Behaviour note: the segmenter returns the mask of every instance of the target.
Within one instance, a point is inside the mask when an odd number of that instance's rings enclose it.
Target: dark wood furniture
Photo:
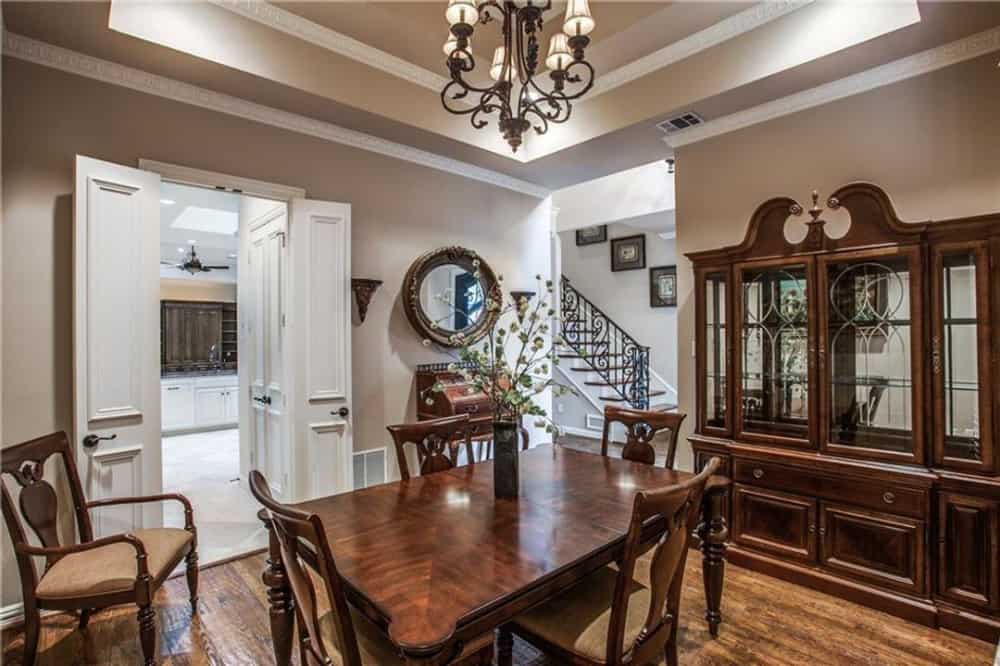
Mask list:
[[[419,421],[435,419],[465,414],[469,416],[468,436],[478,444],[477,458],[482,460],[490,457],[492,450],[492,428],[494,409],[489,397],[485,393],[475,390],[457,371],[450,369],[450,363],[418,365],[416,376],[416,384],[418,404],[417,417]],[[530,444],[528,430],[522,426],[520,430],[522,439],[522,450],[526,450]],[[431,390],[438,382],[444,386],[444,391],[436,392]]]
[[[138,608],[139,636],[146,666],[155,663],[155,613],[152,604],[154,594],[181,559],[186,559],[188,583],[193,613],[197,611],[197,541],[191,505],[185,497],[175,494],[107,499],[87,503],[66,434],[58,432],[4,449],[0,454],[2,474],[13,478],[19,489],[17,509],[6,483],[2,483],[2,509],[15,551],[21,584],[25,619],[25,651],[23,664],[35,663],[40,628],[40,609],[80,611],[79,628],[85,628],[93,611],[120,604],[136,604]],[[120,534],[94,539],[89,511],[96,508],[156,501],[178,501],[184,506],[185,530],[169,528],[139,529],[129,534]],[[45,464],[53,455],[60,459],[70,493],[80,540],[78,544],[61,544],[58,532],[59,503],[56,489],[44,478]],[[45,557],[45,571],[39,577],[33,557]],[[29,544],[25,524],[31,529],[41,546]]]
[[[598,570],[570,589],[519,616],[511,623],[502,628],[498,642],[502,646],[510,646],[513,632],[550,654],[556,654],[565,662],[591,665],[658,664],[664,656],[669,666],[677,666],[677,637],[681,589],[691,533],[698,520],[701,501],[708,479],[719,469],[719,458],[713,458],[698,475],[670,487],[641,491],[636,493],[621,562]],[[653,523],[654,531],[643,530],[648,523]],[[509,654],[511,649],[501,647],[502,654]],[[499,666],[512,666],[509,661]]]
[[[252,494],[265,508],[270,529],[280,548],[285,575],[291,592],[299,633],[300,663],[306,666],[313,663],[349,666],[383,666],[397,658],[391,645],[371,624],[348,605],[343,582],[337,570],[322,521],[317,515],[303,512],[274,500],[267,481],[259,471],[250,471],[249,483]],[[318,574],[324,585],[325,599],[318,597],[313,580],[301,558],[302,548],[307,548]]]
[[[238,360],[237,303],[222,302],[162,300],[161,305],[161,372],[168,373],[214,369],[237,369]]]
[[[930,223],[908,224],[899,221],[885,192],[872,184],[856,183],[838,189],[823,207],[816,198],[803,229],[795,230],[802,207],[787,197],[768,200],[755,211],[741,245],[690,254],[695,273],[697,406],[696,434],[691,437],[697,466],[717,455],[734,483],[724,511],[731,523],[730,561],[933,626],[946,627],[994,641],[1000,637],[1000,462],[997,453],[1000,363],[1000,343],[991,322],[1000,320],[1000,214]],[[849,217],[847,232],[828,229]],[[786,227],[802,240],[786,241]]]
[[[541,445],[520,454],[521,490],[518,499],[494,499],[490,461],[294,505],[295,510],[319,515],[350,602],[385,631],[403,655],[405,664],[441,664],[492,642],[493,630],[608,564],[622,558],[636,492],[673,485],[693,478],[692,474],[585,453],[553,445]],[[273,539],[264,579],[269,587],[270,612],[277,664],[289,664],[293,625],[287,578],[279,546]],[[703,541],[721,546],[725,536],[717,504],[702,502],[702,519],[697,529]],[[706,576],[706,598],[717,630],[722,577]],[[657,527],[644,525],[644,537],[649,537]]]
[[[420,475],[452,469],[458,465],[458,448],[460,443],[464,444],[467,464],[475,463],[469,429],[469,414],[460,415],[408,424],[391,425],[386,427],[393,438],[401,479],[406,480],[410,478],[409,466],[406,457],[406,444],[413,444],[416,450]]]
[[[666,469],[673,469],[675,460],[679,429],[687,414],[652,410],[637,410],[609,405],[604,408],[604,423],[601,449],[602,455],[607,455],[611,432],[614,423],[622,423],[626,432],[626,440],[622,452],[622,458],[632,461],[655,464],[655,450],[652,444],[652,440],[658,432],[665,430],[669,431],[669,438],[665,464]]]

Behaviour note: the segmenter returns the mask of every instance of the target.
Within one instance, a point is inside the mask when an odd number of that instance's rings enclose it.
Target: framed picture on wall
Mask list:
[[[661,266],[649,268],[650,288],[650,307],[677,307],[677,275],[676,266]]]
[[[611,268],[612,272],[642,269],[646,267],[645,246],[645,234],[611,239]]]
[[[581,246],[602,243],[607,241],[607,225],[598,225],[594,226],[576,229],[576,245]]]

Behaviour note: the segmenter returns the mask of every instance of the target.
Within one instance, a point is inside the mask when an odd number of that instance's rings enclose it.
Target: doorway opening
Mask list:
[[[164,492],[182,493],[192,502],[198,535],[200,564],[209,564],[266,547],[266,533],[256,516],[259,506],[247,490],[247,471],[255,467],[253,399],[259,399],[247,380],[261,348],[255,340],[258,328],[252,326],[261,292],[252,288],[257,267],[248,267],[248,227],[263,209],[284,212],[287,204],[217,188],[164,181],[160,190],[160,328],[162,464]],[[165,503],[164,526],[183,527],[183,510],[175,503]]]

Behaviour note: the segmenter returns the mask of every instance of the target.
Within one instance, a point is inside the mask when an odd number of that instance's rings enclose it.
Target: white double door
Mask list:
[[[78,156],[75,162],[73,276],[74,428],[70,436],[87,499],[157,494],[162,491],[159,283],[160,243],[160,174]],[[350,415],[340,413],[350,402],[350,205],[304,200],[292,200],[283,214],[255,229],[253,249],[263,268],[250,287],[251,313],[261,333],[249,348],[250,364],[241,359],[241,376],[248,375],[255,389],[241,392],[241,433],[253,429],[254,455],[280,495],[293,499],[348,490],[351,464]],[[107,508],[93,513],[96,536],[162,525],[162,505],[156,502]],[[242,422],[253,404],[253,425]]]
[[[287,298],[287,238],[288,224],[287,205],[276,203],[272,210],[255,219],[249,220],[244,243],[246,260],[241,275],[241,291],[239,297],[242,310],[243,351],[241,363],[248,376],[246,382],[250,399],[246,431],[242,434],[249,457],[243,479],[247,478],[249,469],[259,470],[266,477],[276,498],[286,498],[289,483],[291,454],[287,402],[289,398],[286,377],[288,347],[285,333]]]

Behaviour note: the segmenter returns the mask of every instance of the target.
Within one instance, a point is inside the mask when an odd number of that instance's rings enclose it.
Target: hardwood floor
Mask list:
[[[993,645],[954,633],[934,630],[753,572],[728,566],[723,604],[724,621],[719,639],[711,640],[702,617],[704,598],[701,586],[700,557],[689,557],[682,603],[679,653],[681,664],[791,665],[877,664],[989,666],[993,659]],[[192,620],[184,577],[170,579],[157,596],[160,665],[238,664],[273,664],[264,587],[260,579],[265,559],[259,555],[202,570],[199,615]],[[134,664],[140,661],[134,608],[119,607],[96,614],[85,632],[76,631],[76,617],[62,613],[43,618],[39,665],[100,664]],[[23,632],[9,629],[2,634],[2,664],[20,666]],[[515,645],[515,663],[519,666],[547,666],[551,663],[525,643]]]

